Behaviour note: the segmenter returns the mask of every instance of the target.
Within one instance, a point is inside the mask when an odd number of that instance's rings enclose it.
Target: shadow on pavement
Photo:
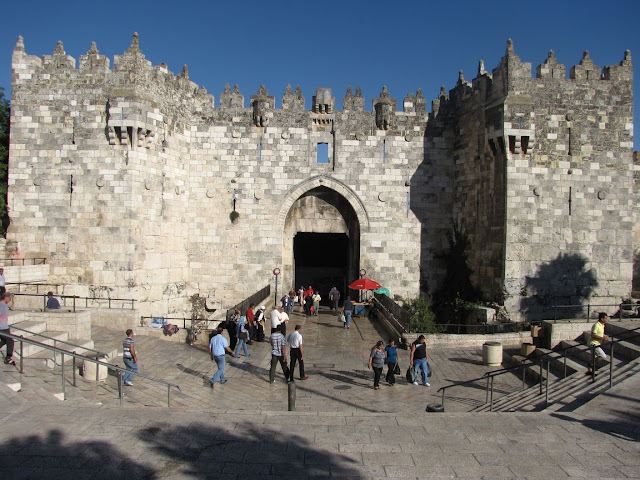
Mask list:
[[[154,458],[165,457],[177,465],[173,472],[163,472],[163,476],[180,474],[195,478],[277,478],[347,476],[354,479],[365,478],[362,474],[366,467],[347,456],[334,452],[326,452],[312,447],[306,437],[270,428],[263,424],[260,429],[249,423],[229,423],[230,419],[220,418],[222,425],[218,428],[194,422],[189,425],[171,425],[160,422],[137,431],[139,438],[152,453]]]
[[[94,440],[65,443],[65,434],[56,428],[41,436],[34,435],[21,438],[13,438],[0,445],[0,464],[3,478],[89,478],[82,475],[89,473],[92,479],[154,479],[159,478],[153,469],[140,463],[126,455],[126,449],[121,450],[107,442]]]

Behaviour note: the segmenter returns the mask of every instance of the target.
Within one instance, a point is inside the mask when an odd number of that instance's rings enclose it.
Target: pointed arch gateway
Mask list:
[[[360,236],[369,229],[369,218],[362,202],[352,189],[339,181],[327,176],[316,176],[298,184],[289,191],[281,207],[278,218],[278,227],[282,233],[282,285],[283,291],[293,287],[297,290],[301,286],[312,286],[319,291],[324,301],[328,299],[328,292],[332,286],[337,286],[344,298],[347,284],[357,277],[360,266]]]

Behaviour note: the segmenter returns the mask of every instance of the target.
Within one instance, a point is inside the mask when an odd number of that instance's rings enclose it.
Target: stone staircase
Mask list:
[[[537,348],[530,356],[530,360],[547,354],[554,358],[549,365],[549,390],[547,403],[545,389],[547,370],[546,365],[541,369],[537,366],[526,370],[526,378],[530,386],[521,391],[513,392],[493,401],[493,412],[571,411],[586,403],[609,388],[609,363],[598,369],[595,381],[585,373],[591,360],[591,350],[585,343],[576,341],[563,341],[558,346],[559,350],[571,347],[566,358],[560,353],[554,354],[552,350]],[[640,336],[616,343],[613,356],[613,378],[612,385],[617,385],[640,372]],[[607,334],[619,336],[640,325],[636,323],[628,325],[619,324],[607,326]],[[512,363],[519,364],[529,359],[516,355],[512,357]],[[490,405],[486,404],[473,409],[472,411],[489,411]],[[521,377],[522,371],[516,371],[515,374]],[[540,382],[544,384],[540,394]],[[606,353],[610,351],[605,347]]]

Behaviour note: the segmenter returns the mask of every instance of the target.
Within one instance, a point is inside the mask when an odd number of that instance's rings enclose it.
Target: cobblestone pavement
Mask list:
[[[426,403],[441,403],[436,389],[451,382],[478,377],[486,371],[479,349],[430,349],[434,371],[430,387],[408,385],[402,377],[393,388],[383,383],[380,390],[372,390],[372,372],[366,367],[371,347],[381,336],[367,319],[357,319],[350,330],[345,330],[330,313],[308,319],[294,313],[288,331],[300,322],[304,338],[306,367],[309,380],[296,383],[296,412],[287,411],[288,388],[279,370],[277,383],[268,384],[269,349],[266,344],[252,344],[249,358],[228,359],[226,374],[228,382],[211,390],[206,383],[216,368],[206,352],[186,345],[139,335],[135,339],[142,373],[179,384],[182,391],[172,396],[172,408],[166,408],[167,388],[159,388],[141,378],[134,379],[134,387],[125,389],[125,405],[121,407],[114,394],[114,378],[99,386],[79,380],[79,388],[67,387],[67,401],[55,400],[50,394],[60,389],[60,376],[49,371],[49,380],[31,364],[22,377],[11,367],[0,368],[0,472],[3,479],[50,478],[126,478],[305,479],[335,477],[357,479],[398,478],[640,478],[640,438],[637,379],[615,387],[591,407],[587,404],[574,413],[463,413],[485,400],[484,385],[452,391],[444,413],[425,413]],[[119,347],[123,332],[95,329],[97,348]],[[519,378],[511,377],[497,387],[505,393],[521,387]],[[16,393],[5,385],[21,380],[23,389]],[[403,373],[408,363],[408,351],[399,355]]]

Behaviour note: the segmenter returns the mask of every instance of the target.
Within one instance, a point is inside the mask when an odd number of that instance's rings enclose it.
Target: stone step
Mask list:
[[[598,371],[595,382],[591,382],[591,377],[578,372],[562,380],[557,380],[549,383],[549,405],[546,405],[544,386],[541,395],[539,384],[528,387],[523,390],[509,394],[494,400],[493,407],[493,412],[538,411],[551,409],[552,411],[572,405],[576,408],[610,386],[607,368]],[[637,361],[623,363],[615,366],[614,375],[614,384],[620,383],[640,369]],[[471,410],[479,412],[490,410],[490,406],[486,404]]]
[[[37,353],[28,356],[29,359],[41,359],[48,368],[53,368],[62,364],[62,354],[56,353],[55,356],[53,351],[41,348]],[[80,354],[91,353],[86,349],[93,349],[95,343],[90,339],[77,339],[72,342],[78,346],[73,346],[62,343],[57,344],[59,348]],[[65,355],[64,358],[65,363],[72,362],[74,358],[70,355]]]
[[[25,321],[26,312],[11,310],[9,313],[8,322],[9,326],[18,323]]]
[[[14,335],[23,335],[23,331],[29,334],[33,334],[44,333],[47,328],[46,322],[42,321],[33,321],[21,321],[11,324],[11,330]]]
[[[51,338],[43,338],[37,335],[29,334],[25,334],[24,337],[52,347],[55,344],[63,348],[62,344],[58,345],[58,340],[63,341],[68,340],[69,332],[46,331],[43,334]],[[23,350],[23,354],[25,358],[33,356],[46,349],[40,346],[24,343]],[[20,351],[20,343],[15,341],[14,353],[14,357],[19,357]]]

